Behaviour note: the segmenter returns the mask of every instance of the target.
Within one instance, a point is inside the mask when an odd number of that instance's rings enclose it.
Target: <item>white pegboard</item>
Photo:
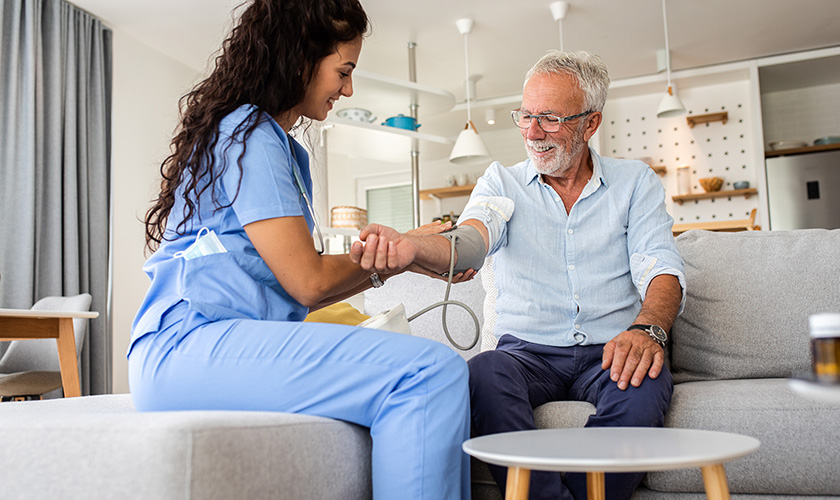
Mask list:
[[[763,160],[757,160],[752,150],[752,130],[749,125],[750,109],[749,80],[735,82],[681,89],[679,95],[688,110],[688,116],[726,111],[729,117],[726,124],[719,121],[689,127],[686,116],[662,119],[656,117],[656,112],[663,93],[640,95],[607,100],[600,135],[600,153],[606,156],[637,159],[650,158],[653,165],[666,166],[666,174],[660,177],[666,191],[666,207],[677,223],[706,222],[718,220],[748,219],[751,210],[758,207],[758,199],[755,195],[747,199],[741,196],[691,201],[679,205],[671,200],[677,193],[676,168],[687,164],[691,169],[692,193],[704,192],[696,179],[716,176],[724,179],[722,190],[731,190],[733,182],[748,181],[751,187],[758,187],[758,174],[763,171]]]

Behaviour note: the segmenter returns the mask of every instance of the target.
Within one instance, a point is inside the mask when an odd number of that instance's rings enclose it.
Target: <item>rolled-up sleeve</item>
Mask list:
[[[493,166],[484,174],[478,181],[471,195],[470,199],[459,218],[459,223],[469,219],[477,220],[483,223],[487,230],[489,238],[488,247],[488,255],[492,255],[496,251],[507,244],[507,224],[510,220],[515,208],[513,200],[501,195],[501,190],[498,183],[493,174]]]
[[[640,178],[634,191],[630,209],[627,233],[628,252],[630,257],[630,270],[633,281],[643,301],[650,281],[658,275],[669,274],[678,278],[682,291],[679,313],[684,309],[686,293],[686,285],[683,261],[678,252],[672,232],[673,219],[666,211],[664,202],[665,192],[655,173],[649,169]]]

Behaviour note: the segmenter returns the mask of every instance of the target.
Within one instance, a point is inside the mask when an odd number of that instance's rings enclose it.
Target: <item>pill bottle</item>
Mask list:
[[[840,384],[840,313],[821,313],[810,316],[809,321],[812,349],[814,374],[818,382]]]

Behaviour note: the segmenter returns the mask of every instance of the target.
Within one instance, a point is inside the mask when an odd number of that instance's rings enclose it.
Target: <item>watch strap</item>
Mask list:
[[[658,344],[664,349],[667,341],[659,338],[654,334],[653,329],[656,325],[642,324],[634,324],[627,328],[628,331],[636,330],[640,330],[646,333]],[[661,330],[664,332],[664,330],[657,326]]]

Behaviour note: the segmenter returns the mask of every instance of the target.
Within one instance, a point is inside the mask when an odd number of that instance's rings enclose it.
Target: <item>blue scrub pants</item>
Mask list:
[[[662,427],[671,400],[673,385],[670,372],[665,365],[656,380],[646,377],[638,389],[630,386],[622,392],[609,377],[609,370],[601,370],[603,345],[556,347],[526,342],[510,335],[503,335],[494,351],[486,351],[470,359],[470,389],[473,435],[478,436],[503,432],[535,429],[533,408],[551,401],[575,400],[589,402],[596,406],[596,413],[588,419],[586,427]],[[531,471],[529,500],[559,499],[564,500],[583,500],[587,498],[585,473],[567,473],[563,480],[559,472]],[[606,498],[612,500],[628,500],[641,481],[644,473],[605,474]],[[491,473],[502,491],[506,491],[506,467],[490,466]]]
[[[466,363],[455,351],[437,342],[395,333],[333,324],[239,320],[210,321],[194,328],[192,318],[172,320],[185,310],[183,303],[166,316],[162,330],[142,337],[133,344],[129,356],[129,381],[134,404],[139,411],[180,410],[248,410],[290,412],[334,418],[369,427],[372,439],[372,473],[373,497],[377,500],[410,499],[470,499],[469,458],[460,447],[469,437],[469,408]]]

